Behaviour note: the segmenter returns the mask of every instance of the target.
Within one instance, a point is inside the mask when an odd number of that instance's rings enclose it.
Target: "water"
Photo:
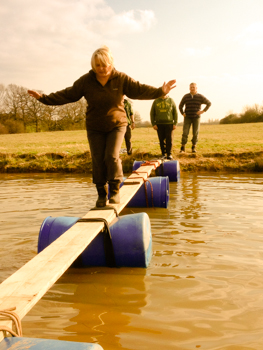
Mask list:
[[[263,198],[263,175],[194,175],[184,174],[179,183],[170,183],[170,203],[168,209],[145,209],[151,220],[153,239],[153,258],[148,269],[122,268],[118,269],[102,268],[69,269],[35,306],[23,320],[23,336],[86,342],[98,342],[105,350],[122,349],[197,349],[225,349],[229,350],[262,349],[263,343],[262,325],[263,321],[263,222],[262,214]],[[83,176],[55,175],[0,175],[0,199],[1,203],[0,218],[0,281],[2,281],[35,256],[40,225],[47,216],[82,216],[94,205],[96,194],[90,179]],[[127,208],[121,214],[128,214],[142,210]]]

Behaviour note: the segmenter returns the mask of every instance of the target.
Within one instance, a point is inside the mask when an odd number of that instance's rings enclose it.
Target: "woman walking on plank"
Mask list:
[[[112,53],[108,47],[104,46],[94,52],[91,59],[91,65],[92,69],[87,73],[79,78],[72,86],[57,92],[48,95],[42,94],[32,90],[28,90],[28,93],[42,103],[48,105],[61,105],[78,101],[84,96],[87,101],[86,122],[87,135],[89,143],[92,160],[93,172],[93,182],[96,186],[98,194],[97,207],[102,207],[106,206],[108,185],[109,183],[110,193],[109,203],[117,204],[120,203],[119,186],[122,181],[123,175],[121,160],[119,154],[126,130],[127,120],[123,102],[124,95],[132,99],[146,100],[155,99],[167,94],[170,90],[174,88],[176,80],[172,80],[158,88],[139,83],[124,73],[117,71],[114,67]]]

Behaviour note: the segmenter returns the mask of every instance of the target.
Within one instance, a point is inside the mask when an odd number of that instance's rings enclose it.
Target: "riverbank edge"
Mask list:
[[[92,164],[90,152],[86,152],[72,155],[64,153],[21,154],[0,154],[0,173],[79,173],[92,174]],[[175,160],[179,161],[180,169],[183,172],[216,172],[239,173],[256,173],[263,172],[263,151],[259,152],[227,153],[195,153],[173,154]],[[160,158],[159,154],[144,153],[139,151],[129,156],[126,154],[121,154],[124,173],[128,173],[132,172],[132,167],[135,160],[140,161],[147,161]]]

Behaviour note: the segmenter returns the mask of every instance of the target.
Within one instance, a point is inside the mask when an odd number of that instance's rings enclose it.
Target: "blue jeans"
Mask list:
[[[200,117],[186,117],[188,116],[184,117],[183,131],[181,144],[184,145],[187,143],[188,139],[188,137],[191,125],[192,125],[192,131],[193,135],[192,140],[191,139],[193,145],[197,145],[196,144],[198,141],[198,137],[200,126]]]

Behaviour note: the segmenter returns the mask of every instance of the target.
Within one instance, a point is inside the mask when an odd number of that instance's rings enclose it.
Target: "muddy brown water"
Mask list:
[[[98,343],[106,350],[127,349],[175,350],[180,349],[263,349],[263,175],[225,175],[211,174],[199,175],[183,174],[179,183],[170,183],[169,209],[125,209],[122,214],[144,211],[150,216],[153,239],[153,256],[149,268],[101,268],[69,269],[24,318],[22,322],[24,337],[32,337]],[[0,283],[36,255],[39,228],[46,216],[83,216],[94,204],[96,194],[90,178],[83,176],[57,175],[6,175],[0,174],[0,248]]]

